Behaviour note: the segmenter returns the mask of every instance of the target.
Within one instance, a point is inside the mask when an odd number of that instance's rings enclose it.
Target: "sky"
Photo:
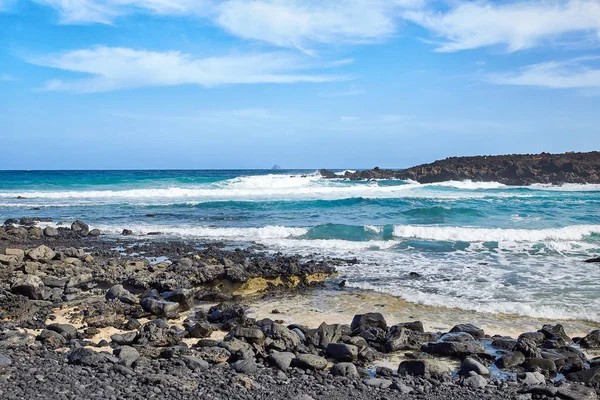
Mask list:
[[[451,156],[487,154],[587,151],[600,149],[600,0],[139,0],[0,0],[0,169],[88,169],[183,168],[187,169],[268,168],[276,164],[284,168],[400,168]]]

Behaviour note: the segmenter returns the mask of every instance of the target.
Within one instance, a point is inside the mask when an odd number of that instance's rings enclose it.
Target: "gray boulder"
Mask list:
[[[282,371],[287,371],[291,365],[292,362],[295,357],[294,353],[288,352],[275,352],[269,355],[269,359],[273,365]]]
[[[44,236],[49,237],[55,237],[59,235],[59,232],[57,228],[47,226],[43,231]]]
[[[338,376],[352,378],[358,378],[359,374],[356,367],[353,363],[347,362],[342,362],[336,364],[332,367],[330,371],[333,376]]]
[[[87,236],[90,231],[89,226],[81,221],[77,220],[72,223],[71,228],[72,231],[83,236]]]
[[[475,359],[470,357],[467,357],[462,361],[461,366],[458,372],[459,375],[464,376],[470,376],[470,372],[474,372],[478,375],[487,376],[491,375],[489,369],[484,365]]]
[[[26,254],[29,259],[33,261],[47,262],[51,260],[55,257],[56,253],[52,249],[45,245],[41,245],[33,249],[28,250]]]
[[[475,389],[479,389],[483,388],[487,386],[488,382],[486,378],[480,375],[475,375],[464,379],[463,384],[468,387]]]
[[[119,363],[127,367],[131,367],[140,357],[139,352],[135,348],[128,346],[124,346],[114,351],[115,355],[119,357]]]
[[[471,324],[461,324],[454,326],[450,331],[451,333],[458,332],[465,332],[477,339],[481,339],[484,338],[485,334],[483,330]]]
[[[523,353],[519,351],[515,351],[504,355],[495,361],[495,364],[501,369],[508,369],[513,368],[519,366],[524,363],[526,359]]]
[[[16,294],[20,294],[25,296],[33,300],[40,300],[45,298],[46,296],[45,286],[41,278],[35,275],[26,275],[15,282],[11,287],[11,292]]]
[[[351,328],[353,332],[359,333],[372,328],[379,328],[385,331],[387,330],[387,324],[384,317],[381,313],[367,313],[365,314],[355,315],[351,323]]]
[[[410,360],[402,361],[399,366],[398,371],[399,374],[419,376],[438,376],[451,373],[451,368],[439,360],[433,359],[425,359],[421,360]]]
[[[327,360],[322,357],[316,355],[310,354],[300,354],[293,360],[293,364],[298,367],[303,369],[320,370],[324,370],[327,366]]]
[[[231,365],[231,369],[239,373],[248,374],[253,374],[258,371],[258,367],[253,357],[248,359],[240,360],[236,362]]]
[[[337,343],[331,343],[326,347],[326,352],[327,356],[332,358],[338,361],[351,361],[355,360],[358,356],[358,347],[349,344]]]
[[[140,304],[144,310],[153,314],[159,317],[165,317],[163,318],[173,319],[179,317],[179,304],[177,303],[160,300],[153,298],[149,297],[142,300]]]
[[[106,300],[112,300],[117,299],[122,302],[128,304],[136,304],[137,300],[134,295],[123,287],[123,286],[119,284],[111,287],[107,292],[105,296]]]

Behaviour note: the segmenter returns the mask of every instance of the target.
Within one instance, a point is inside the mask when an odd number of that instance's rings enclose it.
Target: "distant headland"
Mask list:
[[[585,183],[600,184],[600,151],[592,152],[571,152],[560,154],[541,153],[537,154],[521,154],[486,156],[451,157],[428,164],[424,164],[401,170],[393,170],[376,168],[369,170],[364,170],[353,172],[347,172],[342,176],[337,175],[331,171],[324,169],[320,171],[322,176],[326,178],[344,178],[352,180],[388,179],[412,180],[422,183],[431,183],[447,181],[460,181],[469,180],[483,182],[497,182],[508,185],[525,186],[538,183],[546,184]]]

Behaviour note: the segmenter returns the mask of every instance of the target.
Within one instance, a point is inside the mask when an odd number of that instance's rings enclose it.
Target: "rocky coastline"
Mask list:
[[[425,331],[423,323],[416,321],[389,321],[378,311],[359,314],[344,324],[329,324],[317,320],[310,326],[282,323],[275,308],[271,318],[255,319],[248,316],[247,297],[265,298],[289,291],[308,291],[323,285],[333,285],[336,265],[355,260],[304,258],[271,253],[258,246],[239,249],[227,244],[172,240],[131,236],[127,230],[122,237],[107,237],[78,220],[69,227],[44,227],[44,221],[25,218],[7,221],[0,228],[0,397],[4,399],[41,398],[76,399],[83,397],[105,399],[180,399],[201,396],[208,399],[396,399],[596,399],[600,380],[600,329],[578,338],[569,337],[560,323],[547,324],[515,337],[492,336],[467,321],[458,321],[449,331]],[[393,368],[373,367],[375,361],[395,356],[400,360]]]
[[[401,170],[394,170],[375,168],[371,170],[364,170],[353,172],[347,171],[344,175],[340,176],[331,171],[324,169],[320,171],[322,176],[329,179],[338,179],[342,178],[353,180],[389,179],[412,180],[421,183],[434,183],[446,181],[462,181],[469,180],[479,182],[496,182],[508,185],[519,186],[526,186],[534,184],[548,184],[559,185],[568,183],[583,184],[600,184],[600,152],[551,154],[547,153],[464,157],[451,157],[428,164],[424,164]]]

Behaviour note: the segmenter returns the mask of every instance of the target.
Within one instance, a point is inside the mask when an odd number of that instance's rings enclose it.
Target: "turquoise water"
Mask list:
[[[0,171],[0,218],[28,216],[51,217],[58,223],[81,219],[109,234],[118,235],[124,227],[141,235],[153,231],[163,232],[164,236],[263,243],[273,250],[293,253],[356,257],[360,263],[341,268],[341,276],[353,286],[388,292],[414,302],[489,312],[505,312],[539,317],[600,320],[600,267],[581,261],[600,255],[600,186],[588,185],[509,187],[494,183],[452,182],[425,185],[402,181],[353,182],[342,180],[325,180],[313,171]]]

